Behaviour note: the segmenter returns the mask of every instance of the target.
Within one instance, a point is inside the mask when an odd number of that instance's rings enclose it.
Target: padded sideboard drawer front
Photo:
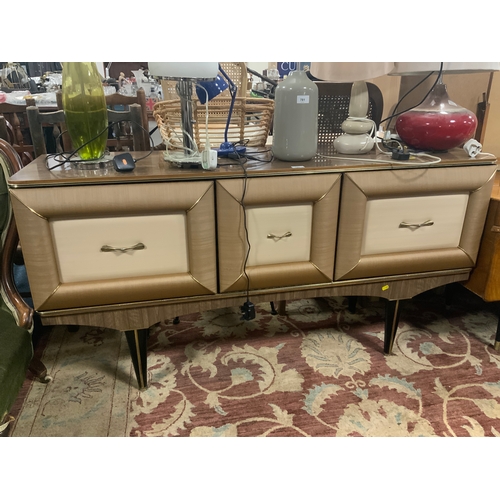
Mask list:
[[[335,280],[473,267],[476,258],[493,182],[496,166],[475,166],[477,167],[432,168],[413,170],[345,173],[341,198],[337,254],[335,269]]]
[[[319,174],[315,175],[298,175],[247,179],[245,194],[243,198],[244,179],[217,180],[217,218],[219,262],[223,263],[219,268],[220,292],[246,290],[248,275],[251,289],[262,289],[278,287],[332,282],[341,176],[337,174]]]
[[[313,203],[285,205],[247,208],[246,212],[250,250],[247,263],[248,266],[256,266],[272,264],[283,264],[293,262],[309,261],[311,252],[311,242]]]
[[[61,283],[157,275],[161,274],[184,273],[189,272],[189,262],[187,248],[187,217],[184,212],[164,215],[155,215],[120,217],[107,217],[92,219],[54,219],[49,222],[52,234]]]
[[[373,255],[394,252],[415,251],[455,247],[459,246],[469,196],[468,192],[459,194],[409,197],[405,198],[387,198],[368,200],[366,204],[365,221],[363,232],[361,255]]]
[[[11,190],[11,196],[35,307],[40,311],[198,295],[215,294],[217,289],[214,181],[194,181],[114,185],[76,186]]]

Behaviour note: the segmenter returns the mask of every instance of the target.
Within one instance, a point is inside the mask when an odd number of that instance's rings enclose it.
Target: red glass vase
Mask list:
[[[462,107],[451,101],[447,93],[445,84],[438,83],[421,105],[399,116],[396,123],[396,131],[401,139],[409,146],[415,149],[427,151],[445,151],[460,146],[473,137],[477,126],[477,119],[474,113]]]

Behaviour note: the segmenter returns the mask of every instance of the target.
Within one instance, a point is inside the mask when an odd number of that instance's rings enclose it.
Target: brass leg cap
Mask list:
[[[500,351],[500,341],[496,341],[494,345],[494,349],[497,351]]]

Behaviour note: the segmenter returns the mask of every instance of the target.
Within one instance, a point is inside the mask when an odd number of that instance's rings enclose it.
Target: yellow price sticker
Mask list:
[[[385,291],[389,289],[389,285],[386,285],[382,286],[382,291]]]

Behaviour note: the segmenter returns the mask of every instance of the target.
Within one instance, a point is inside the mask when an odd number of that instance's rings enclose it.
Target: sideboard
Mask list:
[[[460,149],[441,155],[441,162],[431,166],[421,158],[392,163],[383,155],[373,152],[355,159],[318,157],[303,163],[249,161],[242,165],[234,159],[212,171],[195,168],[179,168],[166,162],[158,150],[138,162],[134,171],[122,174],[109,167],[91,171],[65,164],[49,170],[50,161],[42,155],[9,179],[9,189],[34,303],[44,325],[88,325],[125,331],[140,388],[147,387],[147,340],[149,328],[160,321],[193,312],[266,301],[279,303],[283,314],[285,301],[300,298],[335,296],[373,296],[387,299],[384,353],[390,354],[398,325],[400,301],[448,283],[467,280],[475,263],[496,170],[496,159],[486,154],[473,159]]]

